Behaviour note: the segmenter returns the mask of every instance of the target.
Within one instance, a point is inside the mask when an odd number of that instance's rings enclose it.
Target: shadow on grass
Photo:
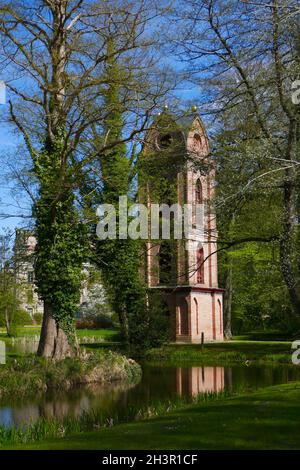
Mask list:
[[[293,383],[268,388],[254,393],[242,395],[210,402],[187,406],[170,413],[143,421],[124,424],[94,432],[78,434],[63,439],[46,441],[27,447],[38,449],[127,449],[167,449],[237,449],[246,450],[279,449],[299,449],[300,445],[300,383]]]

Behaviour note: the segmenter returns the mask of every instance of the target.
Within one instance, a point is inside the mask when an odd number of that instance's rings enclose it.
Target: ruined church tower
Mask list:
[[[174,338],[179,342],[200,342],[204,335],[204,341],[223,340],[223,290],[218,287],[217,240],[216,218],[213,203],[215,180],[215,167],[210,155],[208,138],[200,116],[195,112],[179,118],[173,116],[166,110],[158,117],[147,134],[143,153],[144,175],[140,182],[140,201],[148,205],[149,213],[152,203],[179,204],[183,206],[188,203],[192,209],[189,216],[192,229],[180,239],[167,240],[160,238],[154,241],[151,235],[151,216],[149,220],[149,239],[146,244],[143,270],[146,281],[151,291],[161,290],[168,305]],[[194,226],[194,209],[198,205],[203,205],[203,223],[201,227]],[[164,189],[168,184],[171,190],[168,196]]]

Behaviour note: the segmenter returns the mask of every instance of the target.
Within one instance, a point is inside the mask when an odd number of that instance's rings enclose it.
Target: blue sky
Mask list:
[[[6,122],[5,115],[8,108],[8,103],[1,103],[1,93],[0,96],[0,230],[8,228],[13,230],[17,227],[26,227],[31,220],[27,218],[9,217],[1,217],[1,214],[9,214],[14,215],[22,213],[27,215],[30,202],[28,200],[24,201],[21,197],[21,209],[16,202],[16,193],[13,182],[10,182],[6,176],[6,174],[10,172],[6,162],[10,160],[10,157],[15,160],[15,155],[22,140],[22,139],[12,127]],[[178,95],[184,100],[191,100],[195,97],[199,97],[199,90],[195,87],[183,87],[177,90],[177,97]],[[5,98],[9,99],[9,92]],[[23,210],[23,207],[28,209]]]
[[[20,208],[16,207],[13,192],[12,183],[9,183],[5,177],[5,173],[9,171],[5,163],[9,158],[9,154],[13,155],[22,141],[20,136],[13,132],[5,121],[5,115],[9,104],[2,104],[5,100],[5,92],[3,86],[1,88],[1,80],[8,80],[9,75],[9,71],[6,71],[6,76],[0,72],[0,214],[4,212],[12,214],[20,212]],[[196,103],[201,97],[201,91],[199,87],[195,85],[181,83],[175,93],[178,98],[178,95],[184,104],[190,100],[192,105],[194,96]],[[161,57],[163,64],[169,65],[178,71],[183,71],[184,65],[180,63],[176,55],[170,55],[167,53]],[[28,219],[8,218],[4,219],[0,217],[0,228],[7,227],[13,228],[18,225],[23,225],[28,223]],[[151,26],[157,29],[161,26],[161,18],[157,18]],[[6,100],[9,99],[9,90],[7,90]],[[173,24],[173,28],[177,29],[177,24]],[[22,74],[22,83],[24,86],[24,77]],[[162,23],[162,26],[165,27],[167,23]],[[186,104],[187,110],[190,106]],[[162,0],[162,4],[165,2]],[[201,115],[200,107],[199,111]]]
[[[19,145],[23,141],[21,137],[12,126],[7,123],[7,118],[9,91],[2,86],[3,82],[1,81],[4,77],[0,75],[0,229],[7,228],[13,229],[19,226],[28,226],[30,219],[26,218],[10,217],[1,217],[1,214],[8,214],[13,215],[21,213],[28,215],[29,201],[24,199],[25,195],[22,200],[19,193],[18,195],[21,202],[21,209],[16,202],[16,192],[12,182],[9,181],[6,175],[10,172],[7,163],[10,159],[15,161]],[[182,84],[177,89],[175,94],[181,98],[185,102],[191,100],[195,97],[199,98],[200,92],[198,87],[187,84]],[[177,68],[179,71],[179,65],[177,64]]]
[[[17,149],[18,141],[17,136],[13,133],[11,128],[4,121],[4,114],[8,105],[0,103],[0,107],[0,214],[6,213],[13,214],[17,214],[19,210],[16,206],[16,202],[13,196],[13,190],[12,185],[8,180],[6,176],[8,169],[6,163],[9,158],[10,153],[14,153]],[[23,219],[13,217],[4,219],[0,217],[0,229],[9,227],[9,228],[13,229],[17,226],[24,223]],[[1,92],[0,94],[0,101],[1,103]]]
[[[5,103],[6,99],[4,98],[6,98],[5,94],[6,96],[6,91],[4,82],[0,81],[0,105]]]

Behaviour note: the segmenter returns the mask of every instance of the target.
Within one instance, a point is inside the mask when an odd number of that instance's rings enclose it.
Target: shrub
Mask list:
[[[34,356],[11,361],[5,366],[0,368],[0,398],[7,396],[20,398],[20,397],[36,395],[40,393],[44,393],[48,390],[67,390],[80,384],[97,383],[107,383],[115,381],[124,381],[131,383],[137,380],[141,375],[141,368],[136,362],[112,351],[99,351],[99,352],[87,354],[83,357],[67,358],[61,361],[55,361]]]
[[[112,318],[106,315],[100,315],[102,314],[95,316],[86,316],[81,319],[76,320],[76,328],[79,329],[94,329],[107,328],[111,328],[113,327],[113,323]]]
[[[43,315],[42,313],[35,313],[34,316],[34,320],[37,325],[40,325],[42,323]]]
[[[22,309],[20,309],[16,311],[14,318],[14,323],[16,326],[31,325],[32,325],[33,322],[31,317],[28,312]]]

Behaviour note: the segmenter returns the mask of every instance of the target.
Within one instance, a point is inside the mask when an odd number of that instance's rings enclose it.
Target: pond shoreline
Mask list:
[[[192,363],[215,366],[222,365],[226,366],[239,364],[252,365],[250,364],[259,365],[283,364],[293,367],[297,367],[292,362],[292,351],[290,341],[254,341],[237,340],[233,341],[226,341],[218,343],[213,342],[204,344],[203,347],[199,344],[170,344],[147,351],[146,360],[154,363],[163,361],[166,363],[173,364],[177,362],[185,363]]]
[[[159,410],[169,409],[182,404],[186,404],[209,397],[220,397],[247,392],[275,385],[300,381],[300,369],[288,367],[284,365],[260,366],[254,365],[247,367],[243,365],[224,366],[187,366],[187,364],[179,364],[171,366],[162,363],[158,365],[143,362],[142,367],[143,373],[141,379],[130,383],[123,381],[74,387],[68,390],[61,390],[55,389],[31,398],[14,399],[10,397],[1,401],[0,406],[0,428],[17,428],[35,424],[33,429],[44,427],[51,423],[51,426],[58,427],[60,422],[65,423],[68,428],[74,425],[81,427],[88,424],[102,427],[109,423],[131,422],[142,417],[155,414]]]
[[[93,450],[108,449],[143,450],[146,442],[149,450],[169,450],[182,449],[182,441],[186,450],[191,449],[245,449],[298,449],[300,434],[299,428],[300,408],[300,381],[288,384],[268,387],[250,393],[222,394],[210,394],[195,398],[194,402],[188,404],[183,400],[168,406],[162,406],[147,410],[136,419],[121,423],[110,421],[101,425],[88,420],[76,421],[43,421],[26,429],[4,429],[0,427],[0,449],[5,450],[13,449],[40,450]],[[282,440],[282,428],[283,424],[285,428],[284,440]],[[244,426],[245,421],[249,424]]]
[[[110,351],[101,351],[87,354],[85,358],[67,358],[61,361],[55,361],[34,356],[29,356],[16,359],[10,359],[8,364],[1,366],[0,371],[0,401],[7,396],[14,397],[14,396],[23,397],[42,394],[52,390],[69,390],[78,386],[99,383],[104,383],[121,382],[130,383],[140,379],[141,375],[141,366],[135,361],[120,354]]]

